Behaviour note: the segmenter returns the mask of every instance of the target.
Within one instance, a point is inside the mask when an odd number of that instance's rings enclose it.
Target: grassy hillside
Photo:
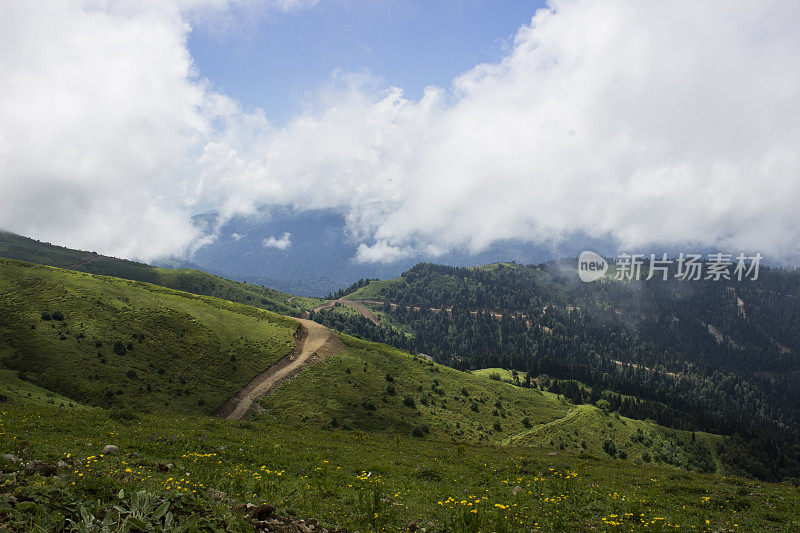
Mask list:
[[[523,389],[448,368],[384,345],[360,340],[342,334],[346,349],[342,353],[304,371],[300,377],[284,384],[261,402],[267,412],[261,416],[289,423],[302,421],[316,427],[333,426],[366,430],[377,430],[403,434],[430,435],[440,438],[452,438],[459,441],[492,442],[525,430],[525,425],[542,424],[564,416],[570,408],[566,403],[555,400],[554,396],[530,389]]]
[[[7,232],[0,231],[0,257],[13,259],[95,274],[111,276],[137,281],[141,281],[191,293],[212,296],[265,309],[282,314],[294,315],[320,304],[321,300],[302,297],[296,297],[267,288],[230,280],[194,269],[174,269],[158,268],[145,264],[52,245]]]
[[[251,379],[293,349],[296,322],[263,310],[210,297],[200,296],[143,283],[65,270],[4,259],[0,261],[0,368],[18,370],[22,379],[79,402],[106,407],[210,413]]]
[[[388,290],[396,286],[405,284],[405,280],[401,277],[396,279],[372,281],[368,284],[347,295],[346,298],[354,300],[382,300],[391,294]]]
[[[546,447],[568,450],[578,453],[584,452],[599,456],[606,455],[640,464],[654,462],[678,466],[689,470],[712,472],[717,471],[718,465],[714,452],[721,436],[673,430],[661,427],[646,421],[634,420],[614,414],[606,413],[592,405],[580,405],[573,408],[562,418],[549,423],[537,425],[502,441],[505,445]]]
[[[620,459],[639,464],[656,463],[702,472],[722,471],[714,454],[720,437],[704,434],[676,431],[648,422],[632,420],[590,405],[572,405],[561,396],[492,379],[493,373],[502,376],[500,368],[477,373],[464,373],[378,343],[367,342],[342,334],[346,349],[339,355],[307,369],[297,378],[284,384],[261,401],[265,410],[260,420],[307,426],[314,429],[334,427],[449,440],[461,443],[490,443],[586,454],[605,459]]]
[[[409,531],[424,527],[429,531],[637,531],[686,529],[700,531],[794,531],[800,524],[800,496],[796,487],[680,472],[669,468],[593,458],[564,452],[554,456],[536,448],[454,445],[439,440],[338,430],[318,430],[258,422],[236,423],[203,418],[148,415],[131,420],[117,420],[101,410],[76,411],[52,406],[9,406],[0,409],[0,449],[54,466],[59,459],[71,464],[58,470],[58,476],[6,477],[0,497],[0,525],[15,531],[56,530],[68,520],[85,520],[96,527],[105,515],[135,509],[151,531],[165,518],[156,518],[155,508],[167,504],[174,523],[221,531],[254,531],[240,505],[270,503],[279,515],[316,519],[328,527],[336,525],[359,531]],[[131,494],[141,489],[152,506],[132,505]],[[102,456],[101,450],[106,443],[120,447],[120,454]],[[5,471],[13,472],[21,468],[1,459]]]
[[[79,403],[71,399],[37,386],[27,381],[20,379],[17,371],[5,369],[0,369],[0,403],[8,403],[38,405],[43,405],[48,404],[63,407],[83,407]]]

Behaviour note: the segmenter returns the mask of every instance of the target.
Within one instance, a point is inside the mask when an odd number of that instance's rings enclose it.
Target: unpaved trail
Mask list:
[[[311,364],[322,360],[328,356],[337,354],[344,347],[338,336],[329,329],[315,322],[305,319],[295,318],[300,324],[295,336],[295,348],[287,355],[256,377],[242,390],[223,404],[217,412],[217,416],[232,420],[241,420],[247,418],[255,411],[261,409],[256,401],[262,397],[284,381],[306,364]]]
[[[359,301],[344,299],[330,300],[324,304],[313,309],[314,312],[324,309],[330,309],[337,303],[349,306],[355,309],[365,318],[369,320],[375,325],[379,325],[379,321],[372,311]]]

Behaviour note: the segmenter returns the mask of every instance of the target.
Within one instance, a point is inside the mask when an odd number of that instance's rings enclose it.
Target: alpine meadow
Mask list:
[[[160,532],[320,533],[723,532],[791,532],[800,530],[800,148],[800,4],[791,1],[453,0],[122,0],[111,2],[0,3],[0,480],[0,532],[107,533]]]

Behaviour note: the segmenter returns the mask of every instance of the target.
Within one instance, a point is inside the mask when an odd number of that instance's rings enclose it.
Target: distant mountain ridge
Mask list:
[[[178,290],[204,295],[213,296],[289,315],[296,315],[308,308],[317,301],[297,297],[261,286],[230,280],[193,268],[161,268],[142,263],[54,245],[38,241],[8,232],[0,231],[0,257],[35,263],[84,272],[150,283]]]

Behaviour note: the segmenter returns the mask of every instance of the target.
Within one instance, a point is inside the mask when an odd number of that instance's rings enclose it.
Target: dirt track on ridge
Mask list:
[[[375,325],[379,325],[379,321],[372,311],[359,301],[350,300],[342,298],[343,299],[332,300],[324,304],[313,309],[314,312],[324,309],[332,308],[337,303],[346,305],[355,309],[364,317],[369,320]]]
[[[322,360],[329,355],[336,355],[344,347],[339,338],[330,329],[310,320],[295,318],[300,324],[295,335],[295,348],[287,355],[250,381],[247,386],[234,396],[225,402],[216,413],[219,417],[234,420],[240,420],[248,418],[252,413],[260,409],[257,401],[288,378],[302,367]]]

